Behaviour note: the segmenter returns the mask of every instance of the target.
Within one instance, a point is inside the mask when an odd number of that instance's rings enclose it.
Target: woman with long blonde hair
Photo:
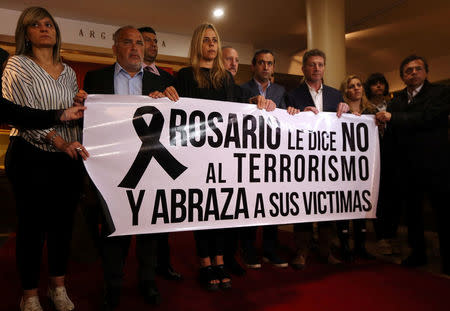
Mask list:
[[[349,221],[338,221],[337,224],[338,235],[340,242],[343,256],[345,261],[352,261],[354,256],[355,256],[365,259],[369,259],[374,258],[367,251],[365,247],[366,227],[366,219],[359,219],[357,220],[353,220],[354,242],[354,249],[352,252],[349,245],[349,239],[350,235],[349,228]],[[345,101],[349,106],[350,112],[356,115],[369,114],[375,114],[377,111],[376,107],[366,98],[362,81],[357,75],[349,75],[342,81],[340,90]]]
[[[257,104],[258,108],[265,109],[269,111],[275,109],[275,104],[271,101],[259,96],[250,99],[244,95],[244,93],[239,86],[235,85],[232,75],[224,68],[221,43],[218,31],[212,24],[206,23],[199,26],[195,29],[191,42],[189,55],[190,59],[190,67],[182,68],[177,75],[177,85],[176,89],[181,97],[186,97],[224,101],[239,102],[249,102]],[[223,258],[224,242],[224,229],[209,230],[195,231],[194,235],[196,242],[198,256],[200,257],[200,272],[199,276],[202,283],[208,290],[216,290],[219,288],[227,289],[231,288],[231,276],[225,271]]]
[[[376,108],[367,98],[365,94],[363,84],[361,79],[356,75],[349,75],[341,82],[340,90],[343,96],[344,100],[349,106],[351,112],[358,115],[365,114],[373,114],[377,112]]]
[[[191,66],[180,70],[177,77],[177,90],[180,96],[195,98],[218,100],[233,101],[239,100],[239,94],[233,93],[233,87],[234,81],[230,73],[227,72],[222,61],[222,52],[220,38],[216,28],[211,24],[202,24],[195,29],[191,42],[189,56]]]
[[[177,90],[180,96],[186,97],[227,101],[238,101],[239,94],[235,94],[234,81],[231,74],[225,70],[222,59],[222,55],[220,37],[214,25],[210,24],[202,24],[195,29],[191,42],[190,49],[190,62],[191,66],[180,70],[177,77]],[[231,278],[224,268],[223,254],[224,246],[224,229],[195,231],[194,236],[196,241],[197,253],[200,258],[200,269],[199,278],[202,284],[209,290],[216,290],[220,287],[225,288],[231,288]]]

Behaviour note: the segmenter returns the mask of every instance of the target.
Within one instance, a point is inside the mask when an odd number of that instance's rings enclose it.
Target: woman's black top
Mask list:
[[[239,86],[235,84],[234,80],[231,74],[227,70],[227,78],[223,79],[221,88],[216,89],[212,88],[210,72],[210,68],[200,68],[200,73],[204,75],[206,79],[210,82],[211,87],[207,88],[199,88],[197,81],[194,78],[193,67],[187,67],[182,69],[178,72],[176,88],[178,93],[181,97],[186,97],[204,99],[226,101],[248,103],[250,96],[243,91]]]

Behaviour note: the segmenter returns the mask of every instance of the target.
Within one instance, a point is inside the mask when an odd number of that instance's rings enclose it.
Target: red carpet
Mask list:
[[[123,289],[120,310],[187,310],[204,311],[208,310],[227,311],[252,310],[315,310],[319,311],[338,310],[378,311],[399,310],[413,311],[418,310],[449,311],[450,280],[421,271],[406,269],[399,266],[373,261],[351,265],[333,266],[313,262],[303,271],[298,272],[291,269],[277,269],[265,264],[260,271],[249,271],[245,277],[233,277],[233,290],[226,292],[209,293],[203,290],[196,281],[197,263],[192,232],[170,234],[174,267],[183,274],[185,281],[175,282],[157,279],[162,298],[162,304],[157,307],[148,307],[137,293],[136,260],[131,252],[127,263],[125,285]],[[102,292],[102,282],[100,261],[90,264],[71,262],[67,285],[70,296],[77,306],[77,310],[88,311],[98,310]],[[15,265],[14,252],[15,237],[11,237],[0,249],[0,289],[1,297],[0,310],[18,310],[20,291]],[[45,264],[43,264],[41,287],[41,302],[45,310],[50,310],[47,300],[43,295],[47,285]],[[290,233],[280,232],[280,236],[284,246],[291,243]]]

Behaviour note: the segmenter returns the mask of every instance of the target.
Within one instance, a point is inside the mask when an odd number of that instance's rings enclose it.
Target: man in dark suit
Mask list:
[[[396,95],[388,106],[388,110],[376,114],[377,121],[388,124],[384,136],[387,144],[386,148],[391,148],[396,166],[399,170],[400,179],[397,184],[396,195],[406,198],[407,204],[408,239],[412,250],[410,256],[403,260],[402,264],[411,267],[424,265],[427,261],[424,234],[423,211],[423,202],[424,194],[428,193],[433,208],[437,213],[441,256],[443,264],[443,273],[450,274],[449,239],[449,227],[447,223],[449,218],[449,163],[448,118],[450,111],[450,94],[448,86],[442,86],[429,83],[427,79],[428,65],[423,57],[412,55],[403,60],[400,66],[400,76],[407,87]]]
[[[132,26],[124,26],[116,31],[113,37],[114,39],[113,51],[117,59],[115,65],[87,73],[84,82],[84,90],[90,94],[146,95],[153,97],[159,97],[166,96],[173,100],[178,98],[173,95],[175,90],[173,87],[165,88],[163,84],[156,83],[150,72],[143,70],[142,64],[144,53],[144,41],[140,32]],[[104,272],[105,294],[103,305],[103,310],[113,310],[118,306],[121,286],[123,277],[123,269],[131,240],[130,236],[107,237],[111,232],[108,225],[107,210],[102,229],[101,253]],[[154,234],[143,234],[136,237],[136,253],[139,264],[138,276],[139,280],[139,290],[149,304],[159,304],[160,296],[155,283],[156,248],[156,239]],[[86,98],[86,94],[80,91],[77,97]]]
[[[175,85],[175,81],[173,76],[160,67],[156,66],[155,62],[158,52],[158,41],[156,33],[154,29],[150,27],[142,27],[138,29],[142,34],[144,41],[144,71],[150,72],[150,84],[160,90],[164,90],[167,88]],[[157,263],[156,272],[160,275],[169,280],[182,280],[182,275],[174,270],[170,262],[170,248],[168,239],[169,237],[169,233],[161,233],[156,235],[157,243]]]
[[[274,72],[275,60],[273,53],[269,50],[264,49],[256,51],[252,60],[252,64],[253,78],[249,81],[241,85],[241,88],[249,92],[251,96],[261,95],[275,102],[277,108],[286,109],[285,100],[286,91],[283,86],[270,82],[270,78]],[[288,266],[287,262],[279,257],[277,249],[278,247],[278,226],[273,225],[263,227],[263,261],[272,263],[274,266],[283,268]],[[257,259],[255,247],[257,227],[250,227],[242,229],[242,246],[244,254],[244,260],[248,268],[258,269],[262,266]]]
[[[297,88],[288,93],[287,98],[287,111],[291,114],[295,114],[301,111],[311,111],[316,114],[320,112],[336,112],[339,118],[343,112],[347,112],[349,108],[339,91],[323,84],[323,77],[325,69],[326,58],[325,53],[317,49],[306,51],[303,57],[303,61],[302,70],[304,74],[305,81]],[[300,269],[304,268],[312,244],[313,236],[313,223],[302,223],[300,224],[294,224],[294,238],[297,250],[296,256],[291,262],[292,267],[296,269]],[[319,238],[319,248],[321,256],[327,258],[329,263],[340,263],[331,251],[331,239],[333,235],[333,222],[323,222],[318,224]]]
[[[256,52],[252,60],[252,64],[253,78],[249,81],[241,85],[242,88],[251,92],[251,96],[261,95],[268,99],[270,99],[275,102],[277,108],[286,109],[285,98],[286,92],[284,87],[278,84],[269,82],[274,71],[275,65],[275,59],[273,53],[269,50],[263,49]]]

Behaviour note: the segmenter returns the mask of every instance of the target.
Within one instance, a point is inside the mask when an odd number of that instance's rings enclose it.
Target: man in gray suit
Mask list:
[[[262,95],[262,96],[275,102],[277,108],[281,108],[286,109],[285,98],[286,92],[284,87],[275,83],[270,82],[271,77],[274,72],[275,64],[275,59],[273,53],[269,50],[263,49],[256,52],[252,60],[252,64],[253,78],[249,81],[240,86],[250,91],[252,96]]]
[[[253,55],[252,64],[253,78],[249,81],[240,86],[245,90],[251,93],[251,96],[261,95],[275,102],[277,108],[282,108],[286,110],[285,99],[286,92],[284,86],[269,82],[274,71],[275,61],[274,54],[269,50],[263,49],[258,51]],[[287,267],[289,263],[279,257],[277,252],[278,240],[278,226],[273,225],[263,227],[263,261],[272,263],[275,267]],[[257,227],[250,227],[243,229],[242,246],[244,253],[244,260],[248,268],[258,269],[262,266],[256,256],[255,245]]]

